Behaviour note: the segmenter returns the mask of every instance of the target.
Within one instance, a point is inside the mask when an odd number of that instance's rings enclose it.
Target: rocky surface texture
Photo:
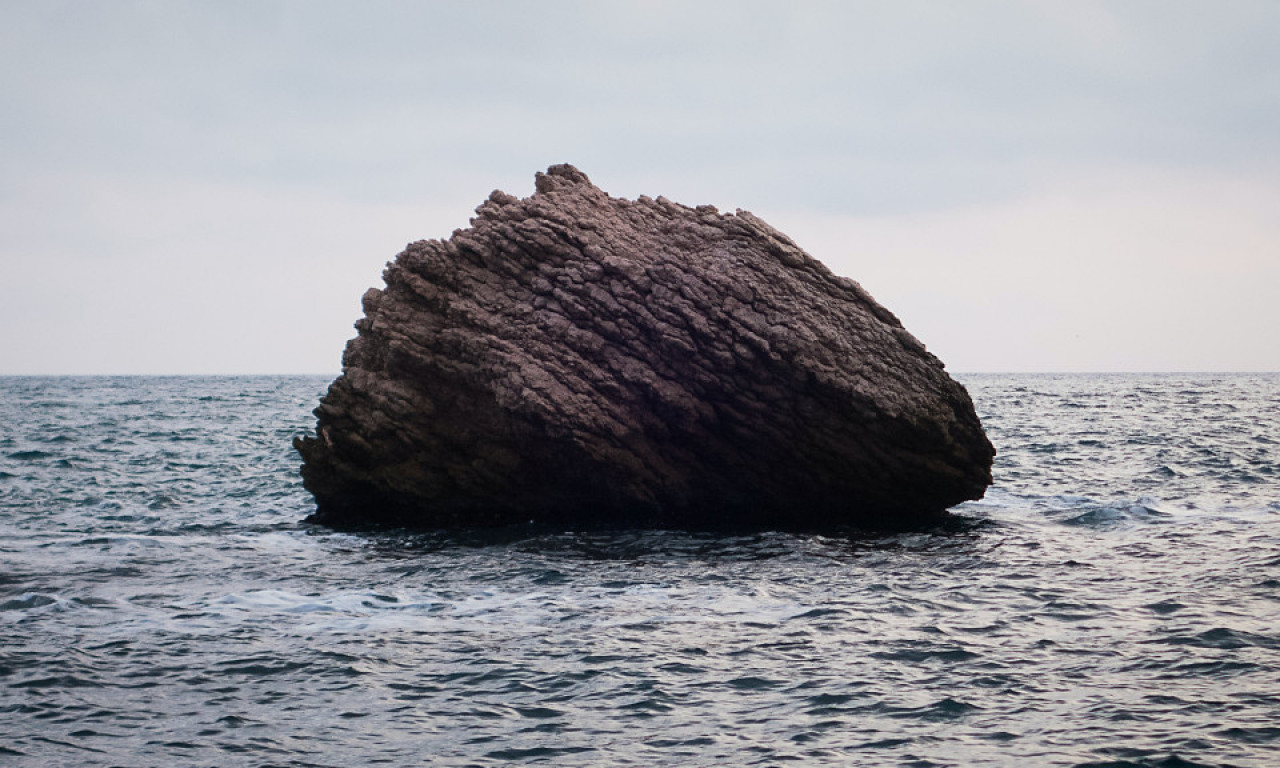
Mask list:
[[[385,269],[385,290],[369,289],[339,377],[319,404],[316,436],[297,440],[304,482],[318,502],[312,521],[337,525],[491,526],[532,521],[659,526],[906,526],[939,519],[950,505],[981,497],[991,480],[992,451],[966,392],[901,324],[853,281],[835,275],[761,220],[743,210],[733,214],[643,197],[635,201],[610,197],[573,166],[559,165],[536,177],[536,194],[522,200],[496,190],[478,209],[470,227],[443,241],[414,242]]]

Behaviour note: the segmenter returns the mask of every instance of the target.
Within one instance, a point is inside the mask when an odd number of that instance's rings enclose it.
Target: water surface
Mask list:
[[[289,440],[309,430],[324,378],[3,378],[0,393],[0,764],[23,766],[679,765],[946,766],[1270,766],[1280,764],[1280,379],[1275,375],[1048,376],[962,376],[997,447],[996,483],[984,501],[962,505],[947,529],[891,536],[510,530],[483,534],[339,533],[299,523],[311,510]]]

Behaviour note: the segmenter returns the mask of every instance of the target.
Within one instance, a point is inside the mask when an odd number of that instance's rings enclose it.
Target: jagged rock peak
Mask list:
[[[384,271],[385,289],[366,292],[363,317],[343,357],[344,371],[320,402],[316,436],[298,440],[305,483],[318,500],[314,521],[346,525],[388,522],[424,526],[481,526],[528,522],[682,526],[906,525],[938,519],[950,505],[981,496],[990,481],[992,452],[966,392],[898,321],[852,280],[837,276],[755,215],[642,197],[634,201],[610,197],[572,165],[561,164],[535,176],[536,194],[522,199],[494,190],[470,224],[447,239],[412,242]]]
[[[535,174],[535,188],[537,193],[547,193],[559,188],[571,185],[586,185],[594,188],[586,174],[572,165],[566,163],[553,165],[549,167],[545,173],[539,172]]]

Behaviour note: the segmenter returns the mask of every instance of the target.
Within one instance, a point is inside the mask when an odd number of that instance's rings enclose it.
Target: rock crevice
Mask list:
[[[965,391],[900,323],[853,281],[837,276],[755,215],[642,197],[634,201],[609,197],[573,166],[560,165],[536,175],[536,194],[522,200],[497,190],[477,208],[470,227],[447,239],[413,242],[384,271],[385,288],[365,293],[362,318],[343,358],[344,371],[319,404],[316,436],[298,440],[305,485],[317,498],[315,521],[336,524],[390,523],[429,526],[478,526],[537,521],[678,526],[907,525],[938,518],[948,506],[981,496],[988,484],[993,453]]]

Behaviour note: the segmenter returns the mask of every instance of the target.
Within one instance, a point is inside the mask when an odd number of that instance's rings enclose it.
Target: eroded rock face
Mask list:
[[[384,290],[370,289],[363,298],[365,314],[344,354],[344,370],[317,407],[317,435],[294,442],[304,459],[302,478],[318,503],[312,521],[340,525],[490,526],[537,521],[685,527],[710,525],[800,527],[842,524],[898,527],[936,519],[957,502],[980,498],[991,481],[992,450],[965,390],[945,373],[943,365],[855,282],[835,275],[751,213],[721,214],[708,205],[691,208],[664,200],[611,198],[570,165],[559,165],[536,177],[536,194],[522,200],[496,190],[478,209],[471,227],[446,240],[414,242],[386,268]]]

